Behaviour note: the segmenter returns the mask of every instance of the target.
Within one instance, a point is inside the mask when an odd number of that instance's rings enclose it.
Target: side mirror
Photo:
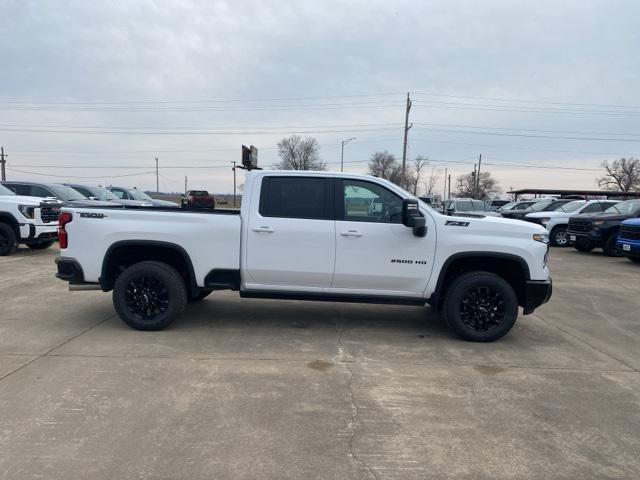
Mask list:
[[[423,237],[426,235],[426,220],[419,211],[418,201],[413,199],[404,199],[402,206],[402,224],[412,229],[415,236]]]

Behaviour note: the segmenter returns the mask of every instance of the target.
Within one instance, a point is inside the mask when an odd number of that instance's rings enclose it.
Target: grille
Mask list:
[[[57,222],[59,217],[60,209],[60,205],[53,204],[41,203],[40,207],[41,211],[41,218],[44,223],[48,223]]]
[[[573,218],[569,220],[568,230],[576,232],[589,232],[592,228],[591,220],[574,219]]]
[[[622,225],[620,229],[619,238],[623,238],[631,240],[636,240],[640,241],[640,226]]]

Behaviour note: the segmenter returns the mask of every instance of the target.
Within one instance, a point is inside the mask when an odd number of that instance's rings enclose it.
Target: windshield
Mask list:
[[[90,187],[89,189],[93,196],[102,201],[113,200],[119,200],[117,196],[105,188],[103,187]]]
[[[627,215],[632,214],[637,211],[640,207],[640,200],[629,200],[617,204],[612,206],[605,210],[605,213],[618,213]]]
[[[518,202],[511,202],[506,204],[501,207],[500,206],[500,210],[509,210],[513,208],[514,206],[518,204]]]
[[[148,201],[153,199],[145,193],[139,190],[135,189],[127,189],[128,194],[134,198],[135,200]]]
[[[0,185],[0,195],[15,195],[15,193],[9,189],[2,185]]]
[[[86,200],[86,197],[81,194],[72,188],[64,185],[52,184],[48,186],[55,194],[58,198],[65,201],[82,200]]]
[[[543,211],[550,205],[555,201],[553,200],[544,200],[534,204],[529,207],[533,212],[538,212]]]
[[[559,207],[560,208],[555,211],[559,211],[567,213],[574,212],[586,203],[585,201],[574,201],[563,205]]]

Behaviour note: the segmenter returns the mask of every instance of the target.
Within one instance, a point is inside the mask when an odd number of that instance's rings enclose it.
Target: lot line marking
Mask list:
[[[48,355],[55,350],[60,347],[66,344],[79,337],[100,325],[104,323],[115,316],[117,314],[113,313],[104,319],[74,335],[58,344],[53,347],[47,351],[37,356],[31,360],[10,371],[4,375],[0,377],[0,381],[2,381],[11,375],[36,361]]]
[[[545,319],[538,314],[532,314],[536,317],[548,324],[559,330],[569,336],[579,341],[597,351],[602,354],[607,356],[612,359],[624,365],[630,369],[635,372],[640,373],[640,370],[635,368],[624,361],[609,353],[593,345],[586,340],[569,331],[564,329],[553,323]]]

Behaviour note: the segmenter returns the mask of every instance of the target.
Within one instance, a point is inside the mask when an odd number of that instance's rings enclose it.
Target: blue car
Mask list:
[[[633,261],[640,263],[640,218],[635,218],[624,221],[622,224],[618,235],[617,244],[623,254]]]

